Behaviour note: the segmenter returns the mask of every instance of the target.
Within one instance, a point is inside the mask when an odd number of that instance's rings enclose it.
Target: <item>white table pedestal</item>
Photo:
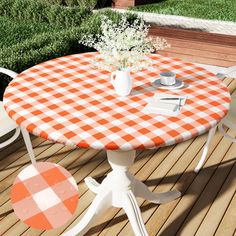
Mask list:
[[[97,194],[81,221],[71,229],[64,233],[63,236],[83,235],[94,225],[96,221],[108,208],[113,207],[123,208],[128,217],[133,229],[135,236],[149,236],[145,228],[140,209],[136,200],[136,196],[157,204],[161,204],[169,202],[181,196],[179,191],[175,190],[163,193],[154,193],[149,190],[145,184],[135,178],[128,170],[134,161],[136,152],[134,151],[112,151],[108,150],[107,153],[109,162],[113,170],[106,177],[100,185],[94,178],[88,177],[84,180],[90,190]]]

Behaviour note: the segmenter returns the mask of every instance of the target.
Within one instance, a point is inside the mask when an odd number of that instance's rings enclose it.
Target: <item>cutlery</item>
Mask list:
[[[184,98],[182,98],[161,98],[158,100],[180,100]]]
[[[180,98],[182,97],[178,98],[160,98],[160,100],[165,101],[179,101],[178,105],[178,109],[182,108],[181,107],[181,101],[185,98]]]

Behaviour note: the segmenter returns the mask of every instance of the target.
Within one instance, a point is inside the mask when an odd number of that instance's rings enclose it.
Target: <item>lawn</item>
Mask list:
[[[42,23],[37,23],[26,21],[16,21],[4,16],[0,16],[0,24],[1,28],[0,35],[0,48],[8,47],[18,43],[22,43],[22,42],[39,34],[50,31],[50,32],[54,32],[58,31],[59,27],[48,25],[50,24]]]
[[[157,3],[138,6],[130,8],[131,9],[137,11],[150,12],[173,15],[184,16],[205,19],[231,21],[236,22],[236,0],[158,0]]]
[[[18,72],[20,72],[34,65],[50,59],[70,54],[79,53],[94,50],[79,43],[79,40],[86,34],[98,34],[100,31],[101,19],[101,15],[105,14],[115,21],[120,21],[120,14],[113,11],[105,11],[93,13],[90,8],[72,7],[66,7],[56,4],[48,4],[41,0],[0,0],[0,66]],[[2,99],[4,91],[11,78],[0,74],[0,102]],[[83,0],[89,2],[95,0]],[[132,21],[135,17],[130,16]],[[67,0],[69,3],[73,0]],[[56,3],[61,1],[55,0]],[[49,1],[54,2],[54,0]]]
[[[9,17],[4,16],[0,16],[0,25],[1,29],[0,34],[0,67],[4,67],[15,70],[19,67],[19,64],[23,58],[23,55],[28,52],[24,52],[20,49],[21,44],[26,43],[30,40],[34,40],[34,38],[41,34],[48,32],[56,33],[61,30],[59,26],[53,26],[43,22],[37,23],[21,20],[22,21],[10,19]],[[0,75],[0,100],[2,100],[4,90],[7,85],[9,81],[7,77]],[[12,57],[17,54],[17,51],[21,55],[18,60],[15,60],[15,66],[16,68],[12,67],[10,62]],[[18,50],[14,48],[19,48]]]

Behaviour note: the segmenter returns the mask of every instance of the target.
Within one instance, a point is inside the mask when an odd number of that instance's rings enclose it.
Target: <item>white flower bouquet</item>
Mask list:
[[[131,23],[129,23],[127,16],[123,14],[119,23],[115,23],[106,16],[103,16],[101,23],[101,34],[96,36],[90,35],[84,36],[80,42],[85,45],[96,49],[100,53],[93,62],[94,66],[98,68],[103,69],[109,71],[126,70],[128,67],[130,71],[137,71],[147,67],[153,64],[153,63],[148,54],[161,50],[171,46],[165,41],[167,40],[157,37],[148,37],[149,26],[145,24],[144,20],[142,18],[138,18]]]

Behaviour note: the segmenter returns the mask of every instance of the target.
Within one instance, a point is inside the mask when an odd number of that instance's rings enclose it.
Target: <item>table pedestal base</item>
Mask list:
[[[107,153],[109,162],[113,170],[106,177],[100,185],[94,178],[88,177],[84,180],[91,191],[97,194],[82,220],[76,225],[74,227],[63,234],[64,236],[83,235],[93,226],[95,222],[109,207],[116,207],[123,208],[128,217],[133,229],[135,236],[149,236],[145,228],[140,209],[137,203],[136,196],[157,204],[161,204],[169,202],[181,196],[179,191],[175,190],[163,193],[154,193],[149,190],[145,184],[138,180],[129,172],[128,168],[133,164],[135,157],[135,151],[112,151],[108,150]]]

